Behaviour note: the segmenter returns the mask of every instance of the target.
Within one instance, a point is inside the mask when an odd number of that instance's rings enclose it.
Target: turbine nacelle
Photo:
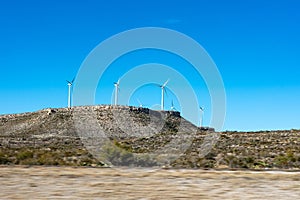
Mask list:
[[[73,83],[75,79],[75,77],[71,80],[73,81],[70,81],[66,80],[68,86],[69,85],[73,85]]]
[[[118,82],[114,82],[114,86],[119,86],[120,84],[120,80],[116,81]]]

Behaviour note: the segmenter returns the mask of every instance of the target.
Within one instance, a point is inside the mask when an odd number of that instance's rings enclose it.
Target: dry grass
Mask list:
[[[0,166],[1,198],[8,199],[83,199],[190,199],[294,199],[298,199],[300,195],[299,187],[300,181],[294,177],[300,177],[300,172],[264,172],[236,171],[218,171],[174,169],[169,170],[154,168],[99,168],[65,167],[26,167],[20,166],[8,167]]]

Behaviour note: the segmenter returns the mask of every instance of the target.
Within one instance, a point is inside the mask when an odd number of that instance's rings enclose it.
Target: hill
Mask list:
[[[121,106],[107,106],[84,106],[70,108],[46,109],[35,112],[0,116],[0,164],[50,165],[93,166],[119,165],[134,166],[162,166],[190,168],[217,168],[276,169],[300,169],[300,130],[252,132],[225,132],[217,133],[213,129],[205,128],[200,129],[180,116],[180,112],[166,111],[155,111],[145,108]]]

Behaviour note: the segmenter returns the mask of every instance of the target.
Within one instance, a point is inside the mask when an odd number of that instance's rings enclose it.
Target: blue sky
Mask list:
[[[13,0],[0,2],[0,65],[1,69],[0,78],[0,114],[33,111],[49,107],[67,107],[67,86],[65,80],[73,78],[87,55],[102,41],[115,34],[130,29],[142,27],[162,27],[176,30],[190,36],[202,45],[210,55],[216,64],[222,76],[226,90],[227,102],[227,114],[223,130],[255,130],[300,128],[300,106],[299,102],[300,96],[300,22],[300,2],[296,0],[278,0],[270,1],[248,0],[193,0],[185,1],[181,0],[123,1],[119,0],[105,1],[100,0],[74,1],[69,0],[53,1],[47,0],[41,1],[35,0],[20,1]],[[113,88],[112,82],[116,80],[116,71],[112,67],[106,76],[106,80],[103,85],[111,95]],[[208,96],[204,94],[204,98],[201,103],[206,109],[204,124],[208,126],[210,119],[210,104]],[[155,89],[151,88],[152,103],[147,96],[140,100],[147,104],[159,104],[160,94],[153,94]],[[97,94],[97,103],[109,103],[106,99]],[[138,105],[135,99],[140,98],[138,92],[129,103]],[[143,61],[143,56],[135,55],[135,59]],[[161,54],[159,59],[163,60],[165,55]],[[204,85],[202,92],[206,93]],[[170,96],[168,103],[172,100]]]

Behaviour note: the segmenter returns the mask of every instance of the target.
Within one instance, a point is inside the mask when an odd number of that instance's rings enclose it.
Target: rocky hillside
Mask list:
[[[113,165],[140,166],[159,166],[166,165],[172,167],[201,168],[233,168],[264,169],[268,168],[277,169],[300,169],[300,130],[253,132],[227,132],[217,133],[212,129],[200,129],[181,117],[179,112],[165,111],[155,111],[144,108],[117,106],[83,106],[70,109],[65,108],[57,109],[46,109],[35,112],[0,116],[0,164],[50,165],[94,166]]]

